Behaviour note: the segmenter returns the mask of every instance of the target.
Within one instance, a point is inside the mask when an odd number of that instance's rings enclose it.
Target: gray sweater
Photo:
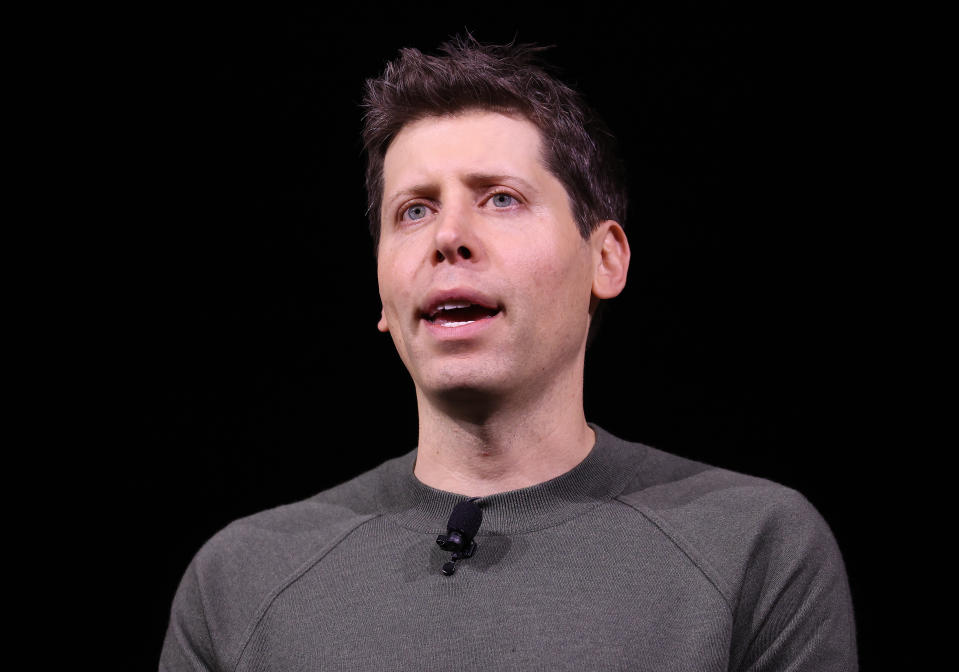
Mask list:
[[[640,444],[625,442],[594,426],[598,440],[588,458],[566,474],[536,486],[485,497],[479,503],[484,513],[474,557],[460,561],[453,577],[440,571],[449,554],[435,544],[454,506],[466,497],[429,488],[414,477],[415,450],[302,502],[276,508],[234,522],[207,542],[189,565],[176,595],[160,662],[160,670],[477,670],[824,671],[857,669],[852,606],[842,558],[827,524],[805,498],[784,486],[677,457]]]

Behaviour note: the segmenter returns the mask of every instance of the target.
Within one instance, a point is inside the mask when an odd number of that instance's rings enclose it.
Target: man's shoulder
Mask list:
[[[645,455],[641,467],[617,499],[648,519],[712,580],[728,600],[734,600],[747,578],[745,573],[756,569],[758,561],[781,569],[814,563],[842,567],[841,557],[829,526],[811,502],[798,491],[768,479],[752,476],[689,459],[644,445]]]
[[[389,504],[389,482],[410,460],[406,457],[391,460],[344,483],[297,502],[265,510],[233,521],[210,538],[196,554],[183,576],[174,601],[164,655],[173,656],[188,650],[208,660],[236,661],[253,625],[269,607],[272,600],[364,524],[385,512]]]
[[[696,516],[698,511],[709,516],[714,523],[726,521],[732,524],[755,520],[755,515],[773,521],[798,515],[815,514],[815,510],[805,497],[794,489],[765,478],[754,476],[690,459],[644,445],[645,454],[640,468],[620,495],[620,499],[676,519],[684,514]]]
[[[620,439],[605,432],[604,440],[620,451],[630,451],[639,456],[635,472],[619,496],[620,500],[666,515],[702,510],[712,515],[721,513],[723,519],[740,520],[739,512],[749,518],[751,513],[774,513],[797,509],[807,512],[815,511],[803,495],[793,489],[768,479],[742,473],[691,459],[643,444]]]
[[[200,560],[235,559],[248,565],[261,558],[266,559],[278,571],[292,571],[312,555],[337,541],[364,522],[385,512],[389,508],[390,490],[395,485],[397,473],[410,461],[408,455],[389,460],[345,482],[318,493],[306,499],[272,508],[235,520],[214,535],[204,546],[198,555]]]
[[[811,669],[856,669],[855,623],[843,558],[829,526],[811,502],[798,491],[775,482],[691,460],[645,446],[638,470],[616,499],[645,518],[676,547],[679,561],[693,563],[723,596],[731,615],[734,645],[730,653],[734,668],[750,669],[761,659],[772,669],[785,669],[801,662]]]

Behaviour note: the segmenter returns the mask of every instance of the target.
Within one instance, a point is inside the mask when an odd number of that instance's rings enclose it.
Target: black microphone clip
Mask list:
[[[447,534],[438,536],[436,542],[443,550],[452,552],[450,560],[443,565],[442,571],[444,575],[449,576],[455,572],[457,560],[471,558],[477,549],[477,545],[473,538],[478,530],[482,521],[482,511],[476,503],[477,497],[457,504],[450,516],[447,526]]]

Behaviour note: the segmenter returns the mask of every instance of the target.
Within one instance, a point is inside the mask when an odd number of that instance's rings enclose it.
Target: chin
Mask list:
[[[464,409],[475,406],[486,406],[504,395],[509,390],[508,377],[497,375],[489,371],[464,371],[460,368],[455,371],[441,371],[431,376],[418,387],[430,398],[443,405],[448,405]]]

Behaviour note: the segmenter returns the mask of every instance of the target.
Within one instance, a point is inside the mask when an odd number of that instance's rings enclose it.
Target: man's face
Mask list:
[[[470,112],[451,117],[429,117],[405,126],[390,145],[384,161],[384,195],[381,213],[381,240],[378,251],[378,282],[383,309],[378,328],[389,332],[419,391],[447,399],[478,394],[540,393],[563,373],[582,369],[594,271],[598,262],[597,245],[580,237],[564,186],[542,165],[540,132],[524,118],[489,112]]]

